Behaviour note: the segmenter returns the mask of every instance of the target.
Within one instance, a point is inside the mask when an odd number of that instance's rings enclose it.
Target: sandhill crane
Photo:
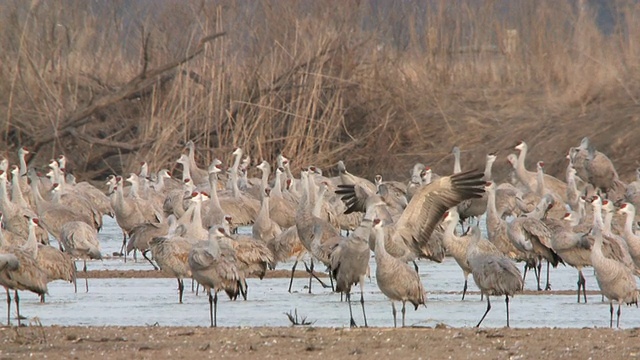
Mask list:
[[[204,179],[194,179],[194,173],[192,175],[190,162],[188,156],[183,153],[176,162],[182,165],[183,169],[182,174],[182,180],[191,179],[198,188],[203,189],[207,189],[209,185],[208,184],[208,180],[206,176]]]
[[[567,185],[567,193],[566,197],[567,199],[567,203],[572,211],[578,211],[581,192],[582,191],[578,190],[576,178],[576,169],[569,165],[566,173]]]
[[[522,216],[516,218],[507,224],[507,235],[516,248],[525,253],[527,253],[531,256],[538,259],[537,284],[537,290],[542,290],[540,286],[541,258],[547,260],[547,280],[545,290],[551,290],[549,279],[549,264],[553,265],[554,269],[560,263],[564,263],[551,246],[551,240],[552,234],[548,227],[540,220],[535,218]]]
[[[445,228],[443,239],[443,243],[448,253],[452,256],[463,271],[464,281],[462,300],[464,300],[466,294],[468,283],[468,275],[471,274],[471,268],[468,262],[466,254],[470,241],[474,241],[467,235],[459,237],[455,235],[455,229],[459,220],[457,209],[453,208],[446,212],[443,221],[443,225]]]
[[[36,206],[38,217],[41,222],[41,226],[51,234],[55,238],[59,241],[60,237],[60,228],[66,223],[72,221],[82,221],[95,228],[95,222],[93,216],[75,211],[71,208],[55,201],[47,201],[41,196],[37,186],[37,183],[32,180],[31,186]],[[56,183],[51,190],[55,197],[58,192],[59,188]]]
[[[421,305],[425,305],[426,299],[426,292],[421,282],[417,272],[404,262],[392,256],[386,252],[384,243],[385,235],[383,222],[379,219],[373,219],[373,230],[376,241],[375,251],[376,271],[376,280],[381,292],[391,300],[392,308],[392,312],[394,319],[394,327],[397,327],[396,312],[394,301],[401,301],[403,305],[402,308],[402,327],[405,327],[406,301],[412,302],[416,310]]]
[[[7,316],[8,324],[10,324],[10,307],[11,301],[9,289],[13,289],[15,293],[15,300],[19,327],[21,323],[21,318],[19,308],[19,290],[28,290],[40,295],[47,294],[47,278],[46,274],[37,262],[36,257],[37,245],[35,248],[29,243],[30,248],[23,246],[4,246],[0,243],[0,284],[5,288],[7,295]],[[31,217],[30,222],[30,226],[36,226]]]
[[[207,230],[204,229],[202,219],[202,203],[210,198],[207,193],[201,192],[193,192],[190,199],[191,203],[185,212],[178,220],[178,225],[183,225],[186,231],[184,237],[200,240],[207,238],[208,234]]]
[[[191,177],[196,184],[208,184],[208,174],[207,170],[199,168],[195,159],[195,143],[191,140],[186,143],[185,147],[188,151],[188,157],[187,155],[189,166],[189,170],[191,174]],[[212,192],[214,189],[211,189]]]
[[[478,218],[486,212],[487,206],[487,195],[485,192],[481,198],[468,199],[460,203],[457,207],[461,223],[465,222],[467,218]],[[483,179],[485,182],[493,180],[491,173],[493,164],[497,158],[494,153],[488,153],[486,157],[485,167]]]
[[[609,299],[610,309],[610,327],[613,327],[613,314],[614,310],[613,303],[615,300],[618,304],[617,319],[616,323],[619,328],[619,323],[621,311],[620,306],[623,302],[627,304],[638,304],[638,291],[635,279],[630,269],[623,264],[615,260],[606,258],[603,254],[602,249],[603,241],[602,230],[598,224],[593,230],[593,234],[595,241],[591,254],[591,261],[594,268],[597,282],[603,295]]]
[[[240,199],[250,199],[245,196],[242,196],[236,184],[235,186],[231,185],[240,197],[230,196],[222,196],[216,191],[210,192],[210,200],[207,202],[206,207],[203,211],[205,215],[204,216],[203,226],[206,228],[223,223],[225,214],[230,214],[233,218],[235,223],[239,225],[248,225],[253,223],[258,212],[259,206],[254,212],[253,205],[253,201],[249,200],[248,204],[238,200]],[[218,187],[218,176],[222,171],[221,160],[214,159],[208,169],[210,185],[212,189]]]
[[[169,229],[167,235],[155,237],[150,241],[150,249],[154,259],[158,264],[161,270],[176,278],[178,282],[179,298],[179,303],[182,303],[184,287],[183,278],[192,276],[191,270],[188,263],[188,258],[194,242],[190,241],[184,237],[184,228],[178,226],[175,216],[171,215],[168,219]]]
[[[507,225],[506,221],[502,219],[496,207],[496,187],[494,182],[486,182],[486,190],[488,195],[487,216],[486,221],[488,240],[503,254],[516,261],[524,261],[526,264],[524,269],[532,268],[537,271],[535,258],[515,247],[514,243],[509,238],[507,231]],[[525,270],[524,276],[526,276],[526,272]]]
[[[47,245],[38,244],[38,248],[36,260],[41,268],[45,273],[47,278],[47,283],[56,280],[63,280],[74,284],[74,288],[76,288],[76,269],[72,258],[67,254],[61,251],[60,249]],[[45,294],[40,295],[41,302],[45,303]]]
[[[271,188],[265,188],[260,210],[252,228],[252,233],[253,237],[267,243],[271,241],[283,231],[278,224],[271,219],[270,214],[270,198]]]
[[[288,291],[291,292],[293,278],[296,265],[307,253],[299,238],[296,225],[295,225],[285,230],[279,235],[267,243],[268,248],[269,248],[274,256],[274,262],[269,266],[273,270],[278,263],[285,261],[291,258],[295,258],[294,266],[292,269]]]
[[[271,190],[270,197],[270,216],[280,227],[284,229],[295,225],[295,218],[296,206],[298,203],[298,199],[293,196],[290,192],[282,190],[282,178],[284,174],[284,168],[278,167],[276,171],[274,186]]]
[[[20,181],[19,168],[13,164],[10,171],[11,175],[11,201],[15,204],[23,208],[31,208],[31,204],[29,204],[23,195],[22,183]],[[27,189],[31,189],[28,186],[27,184]]]
[[[171,190],[166,194],[165,199],[163,203],[163,215],[168,216],[173,213],[179,219],[185,212],[188,205],[185,206],[185,198],[190,194],[196,190],[196,188],[191,179],[185,179],[182,183],[181,187]]]
[[[601,235],[607,242],[607,248],[611,250],[608,254],[605,250],[605,257],[612,258],[624,264],[636,275],[640,275],[640,269],[635,264],[633,259],[630,254],[627,244],[622,237],[612,233],[610,229],[611,213],[607,214],[607,219],[603,220],[602,211],[604,206],[610,210],[611,201],[603,200],[600,196],[596,195],[590,199],[593,210],[593,228],[599,228]]]
[[[166,195],[173,190],[179,189],[183,188],[181,182],[171,177],[171,173],[168,169],[164,168],[158,171],[153,182],[151,183],[150,187],[158,193]]]
[[[428,258],[440,263],[444,257],[444,251],[441,240],[443,236],[432,236],[445,211],[466,199],[480,197],[484,191],[485,182],[481,179],[484,174],[471,171],[459,173],[449,176],[442,177],[420,188],[412,198],[404,212],[393,225],[385,226],[393,244],[402,245],[407,249],[402,250],[401,261],[410,261],[420,258]],[[365,211],[367,206],[366,195],[365,191],[357,191],[355,186],[341,185],[339,190],[347,204],[349,211]],[[386,248],[388,253],[390,241],[386,241]]]
[[[525,169],[525,163],[526,157],[528,150],[528,146],[524,141],[520,141],[516,146],[515,149],[520,151],[517,161],[515,172],[519,180],[528,187],[530,191],[535,191],[537,186],[536,174]],[[557,194],[562,197],[562,201],[566,203],[566,183],[550,175],[544,174],[547,188],[552,192]]]
[[[509,327],[509,297],[522,290],[524,283],[520,272],[513,262],[494,245],[480,236],[478,227],[474,226],[471,230],[472,233],[476,232],[478,234],[472,235],[472,239],[467,250],[467,259],[472,271],[474,281],[481,291],[481,293],[487,297],[487,309],[476,326],[479,327],[491,308],[490,300],[490,296],[505,296],[505,301],[507,317],[507,327]]]
[[[367,179],[356,176],[347,171],[344,163],[341,159],[337,164],[340,180],[341,178],[341,184],[346,185],[359,185],[368,189],[370,192],[375,193],[376,191],[376,187],[374,183]]]
[[[102,259],[99,241],[96,230],[85,223],[80,221],[72,221],[64,224],[61,229],[60,234],[60,242],[61,248],[73,258],[83,260],[83,269],[85,280],[85,288],[88,293],[88,281],[86,259],[94,259],[98,260]]]
[[[371,234],[371,223],[376,208],[370,207],[358,227],[349,237],[341,238],[337,246],[333,248],[330,254],[330,266],[332,275],[336,282],[335,291],[346,294],[346,301],[348,302],[350,315],[350,327],[356,327],[357,326],[354,320],[351,304],[351,286],[360,284],[361,297],[360,301],[362,308],[365,327],[368,327],[364,304],[364,278],[369,270],[369,261],[371,251],[369,247],[369,238]]]
[[[37,242],[35,229],[38,227],[39,222],[38,218],[29,218],[29,225],[28,236],[21,248],[29,253],[35,258],[38,265],[44,272],[48,282],[56,280],[63,280],[71,282],[75,284],[75,270],[70,258],[60,250],[47,245],[42,245]],[[41,303],[45,303],[45,294],[40,294]]]
[[[578,176],[591,184],[596,188],[607,194],[607,197],[615,202],[621,199],[624,194],[625,185],[620,180],[617,172],[612,162],[606,155],[596,149],[586,136],[582,141],[579,147],[570,149],[570,157],[571,157]]]
[[[35,212],[32,209],[19,206],[11,202],[8,195],[6,185],[7,176],[6,172],[0,170],[0,210],[3,214],[3,224],[7,230],[23,238],[28,237],[28,223],[27,218],[37,216]],[[49,244],[48,233],[43,230],[37,232],[38,241],[44,244]]]
[[[569,228],[570,224],[566,221],[572,214],[566,213],[563,221],[568,225],[552,228],[553,234],[551,238],[551,246],[563,260],[567,264],[578,269],[578,283],[577,302],[580,303],[580,288],[583,288],[583,294],[584,302],[587,303],[586,292],[586,281],[582,272],[582,268],[586,266],[591,266],[590,253],[591,255],[591,245],[589,241],[583,234],[574,232]]]
[[[124,253],[126,258],[126,254],[124,252],[127,236],[130,236],[133,229],[138,225],[145,223],[158,224],[162,218],[162,215],[156,213],[152,214],[139,208],[138,198],[124,197],[124,186],[122,177],[118,176],[115,179],[116,183],[113,204],[116,220],[123,232],[123,244],[121,249],[121,253]]]
[[[320,279],[316,277],[313,271],[314,267],[314,257],[329,267],[330,265],[329,254],[333,244],[329,244],[327,240],[334,240],[340,236],[340,232],[327,221],[319,217],[323,199],[323,193],[327,190],[326,185],[323,185],[321,194],[315,194],[311,188],[313,180],[309,177],[308,170],[303,170],[301,174],[301,182],[303,190],[303,197],[300,201],[298,210],[295,218],[298,235],[303,245],[312,256],[310,262],[310,266],[306,268],[310,275],[309,280],[309,293],[311,293],[311,287],[312,277],[314,277],[321,283],[323,287],[328,287]],[[295,262],[292,271],[292,277],[295,270]]]
[[[619,208],[618,212],[626,215],[624,230],[624,238],[628,246],[629,252],[636,266],[636,267],[640,267],[640,235],[635,233],[633,229],[633,223],[635,219],[636,209],[634,205],[630,203],[622,203]]]
[[[635,180],[627,185],[625,193],[625,200],[630,203],[637,207],[640,206],[640,168],[636,168],[636,180]]]
[[[405,209],[408,204],[408,200],[406,194],[406,185],[402,183],[393,181],[383,181],[382,176],[377,174],[375,178],[376,191],[390,208],[400,213]]]
[[[142,256],[153,266],[154,270],[158,269],[157,267],[150,258],[148,258],[147,254],[150,249],[150,242],[153,238],[166,235],[168,230],[168,225],[166,219],[159,223],[144,223],[134,226],[129,232],[129,242],[127,243],[126,254],[127,254],[133,250],[137,250],[141,252]]]
[[[75,178],[72,173],[67,173],[66,178],[67,179],[65,187],[67,190],[79,193],[89,200],[90,203],[93,207],[101,216],[105,214],[114,217],[114,211],[108,196],[95,186],[85,181],[79,182],[75,182]],[[64,155],[60,155],[59,160],[61,169],[65,167],[61,164],[67,161]]]
[[[103,214],[93,207],[90,201],[82,195],[68,190],[64,190],[61,183],[54,183],[51,189],[51,201],[47,203],[43,202],[40,204],[44,211],[54,211],[47,208],[52,208],[56,205],[78,215],[75,218],[84,221],[93,226],[96,230],[100,230],[102,226],[102,218]],[[58,234],[58,229],[55,229],[55,234]]]
[[[264,278],[268,266],[274,262],[273,254],[264,241],[255,239],[249,236],[237,235],[232,237],[227,229],[218,230],[217,236],[219,242],[225,243],[226,246],[229,246],[235,250],[237,260],[238,268],[245,277],[250,276],[256,276],[260,279]],[[247,294],[248,286],[245,280],[243,280],[243,298],[247,300]],[[224,218],[229,219],[229,217]]]
[[[4,244],[5,246],[14,245],[20,243],[23,238],[22,238],[18,235],[12,232],[4,230],[3,220],[4,222],[4,216],[2,212],[0,212],[0,244]]]
[[[209,231],[209,239],[196,243],[189,253],[188,262],[194,279],[204,287],[209,297],[211,327],[217,326],[217,295],[220,290],[224,290],[231,299],[235,299],[239,294],[244,292],[244,276],[238,267],[238,262],[234,249],[219,242],[218,237],[224,234],[224,228],[212,227]],[[214,293],[212,296],[212,288]]]

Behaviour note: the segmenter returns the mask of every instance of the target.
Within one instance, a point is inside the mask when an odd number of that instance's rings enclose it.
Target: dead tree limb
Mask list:
[[[68,130],[69,135],[86,142],[92,144],[96,144],[116,148],[124,150],[134,151],[140,149],[150,142],[132,144],[128,143],[107,140],[94,137],[77,131],[76,128],[70,127]]]
[[[86,124],[92,119],[89,117],[97,111],[114,104],[126,98],[135,93],[155,84],[158,77],[170,71],[174,70],[179,66],[189,61],[199,54],[203,52],[205,44],[217,38],[226,35],[225,31],[202,38],[196,47],[184,57],[172,61],[157,68],[142,72],[117,90],[99,97],[95,101],[67,116],[56,129],[47,129],[35,134],[34,139],[35,143],[33,147],[35,153],[44,146],[55,140],[70,135],[71,131],[77,127]]]

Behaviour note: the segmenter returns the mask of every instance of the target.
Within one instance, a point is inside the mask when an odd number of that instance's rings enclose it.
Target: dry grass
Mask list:
[[[279,152],[293,158],[297,167],[312,163],[327,169],[343,158],[352,171],[368,176],[403,177],[412,162],[423,161],[444,172],[450,171],[449,149],[456,144],[462,146],[465,165],[479,167],[488,151],[509,149],[520,137],[530,142],[534,159],[544,157],[552,172],[562,173],[564,150],[588,134],[627,173],[638,164],[622,155],[634,149],[630,129],[637,129],[640,80],[640,4],[620,0],[607,3],[615,17],[615,27],[603,32],[596,22],[596,12],[587,2],[541,1],[448,1],[416,2],[214,1],[110,2],[13,0],[0,3],[0,120],[4,155],[14,160],[18,146],[38,147],[33,163],[38,165],[63,152],[69,157],[74,171],[82,179],[99,179],[112,172],[120,173],[135,170],[139,161],[147,160],[153,168],[172,167],[183,144],[192,138],[198,146],[198,160],[204,165],[217,156],[227,162],[233,147],[241,146],[256,160],[273,160]],[[225,31],[226,35],[207,43],[194,58],[153,79],[139,91],[105,105],[72,123],[76,132],[66,130],[70,119],[81,110],[122,89],[131,80],[195,51],[204,36]],[[612,120],[620,126],[604,127]]]

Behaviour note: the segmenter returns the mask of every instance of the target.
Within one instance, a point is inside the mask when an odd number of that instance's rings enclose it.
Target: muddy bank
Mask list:
[[[374,359],[391,358],[439,358],[502,359],[537,358],[542,359],[573,358],[632,358],[640,356],[640,346],[637,329],[621,330],[599,329],[529,329],[449,328],[442,326],[434,328],[371,328],[365,329],[300,327],[280,328],[223,328],[213,329],[196,327],[42,327],[36,325],[25,328],[0,328],[0,357],[8,358],[84,359],[88,358],[119,359],[131,358],[144,359],[173,358],[178,359],[215,358],[265,358],[292,359],[325,357],[332,358]]]

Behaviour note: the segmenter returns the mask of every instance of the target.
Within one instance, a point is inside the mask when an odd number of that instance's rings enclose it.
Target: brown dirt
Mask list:
[[[628,358],[640,356],[639,329],[620,330],[600,329],[521,329],[429,328],[409,328],[401,329],[379,328],[358,329],[338,328],[244,328],[126,327],[32,327],[0,329],[0,359],[38,358],[61,359],[87,359],[91,358],[112,359],[157,359],[172,358],[176,359],[217,358],[275,358],[279,359],[324,358],[385,359],[422,358],[514,359],[523,358],[555,359],[560,358]]]

